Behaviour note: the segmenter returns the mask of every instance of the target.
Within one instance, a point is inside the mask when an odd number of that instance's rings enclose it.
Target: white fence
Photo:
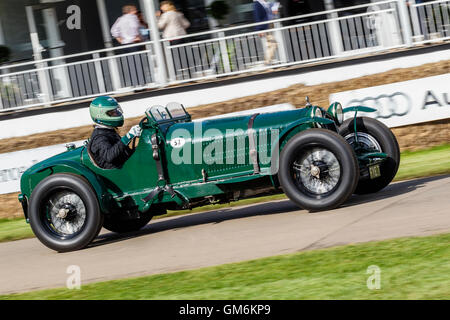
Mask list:
[[[416,44],[446,40],[450,39],[450,1],[444,1],[437,1],[415,4],[410,6],[410,11],[411,23],[413,27],[413,40]]]
[[[396,48],[448,40],[450,31],[449,20],[449,1],[436,1],[406,6],[405,0],[390,0],[275,20],[270,22],[256,23],[193,34],[173,39],[161,40],[164,50],[164,59],[156,56],[155,43],[151,41],[137,44],[112,48],[0,67],[0,112],[29,107],[55,104],[94,97],[100,95],[130,92],[136,90],[236,74],[292,65],[378,52]]]
[[[268,69],[277,66],[285,66],[365,53],[395,48],[403,45],[401,30],[397,13],[397,1],[382,1],[384,2],[356,6],[276,20],[271,24],[271,28],[264,30],[244,32],[268,23],[258,23],[225,29],[215,32],[216,37],[200,41],[187,41],[198,35],[208,36],[211,32],[182,37],[184,43],[171,45],[171,39],[163,40],[169,72],[169,81],[176,82],[203,79],[220,75],[230,75],[243,72]],[[275,43],[275,51],[273,59],[268,63],[265,58],[267,43],[271,41]],[[313,20],[305,23],[294,23],[299,20]],[[365,12],[354,14],[350,13],[355,10]]]
[[[153,42],[101,50],[13,65],[0,68],[0,110],[7,110],[66,102],[100,95],[117,93],[127,88],[143,88],[155,86],[155,67],[153,61],[152,52]]]

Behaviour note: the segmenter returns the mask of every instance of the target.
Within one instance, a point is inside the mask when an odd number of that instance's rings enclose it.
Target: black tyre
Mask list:
[[[153,216],[154,215],[149,213],[139,214],[139,218],[133,219],[125,219],[118,215],[110,214],[105,216],[103,227],[108,230],[117,233],[124,233],[128,232],[137,231],[141,229],[149,223]]]
[[[389,128],[379,121],[378,120],[366,117],[357,117],[356,124],[358,135],[358,142],[362,144],[366,147],[372,148],[377,151],[386,153],[388,156],[387,160],[380,166],[380,170],[381,176],[374,179],[370,179],[360,180],[354,193],[361,194],[365,194],[377,192],[387,186],[393,179],[397,173],[400,162],[400,152],[398,143],[394,135]],[[354,124],[354,118],[345,121],[341,126],[339,130],[340,135],[344,137],[353,148],[355,143]]]
[[[35,187],[30,198],[29,211],[29,216],[31,228],[38,239],[45,245],[50,248],[59,252],[71,251],[81,249],[87,246],[98,234],[101,228],[103,221],[103,217],[94,191],[86,179],[77,175],[69,174],[54,174],[44,179]]]
[[[293,136],[283,149],[280,155],[278,178],[282,187],[288,198],[302,208],[312,211],[328,210],[339,206],[351,196],[357,185],[359,174],[359,167],[354,152],[342,137],[331,131],[323,129],[310,129]]]

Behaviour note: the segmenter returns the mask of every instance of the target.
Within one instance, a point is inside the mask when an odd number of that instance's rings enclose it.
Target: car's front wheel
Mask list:
[[[339,206],[351,196],[357,185],[359,174],[359,169],[356,157],[348,143],[339,135],[331,131],[323,129],[310,129],[293,136],[283,149],[280,155],[280,162],[278,175],[281,186],[288,197],[300,207],[312,211],[328,210]]]
[[[54,174],[44,179],[35,187],[30,198],[29,211],[29,216],[31,228],[38,239],[45,245],[50,248],[59,252],[71,251],[81,249],[87,246],[98,234],[103,223],[103,216],[100,210],[96,195],[89,183],[82,177],[70,174]]]

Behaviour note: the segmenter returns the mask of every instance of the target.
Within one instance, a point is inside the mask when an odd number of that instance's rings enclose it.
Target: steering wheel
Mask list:
[[[133,152],[136,148],[137,146],[136,139],[137,141],[138,137],[133,137],[131,141],[130,146],[130,147]],[[149,121],[148,120],[147,117],[145,117],[140,120],[139,125],[142,130],[145,128],[145,123]]]
[[[146,117],[144,117],[140,120],[139,125],[141,129],[144,129],[145,126],[144,126],[147,122],[148,124],[148,118]]]

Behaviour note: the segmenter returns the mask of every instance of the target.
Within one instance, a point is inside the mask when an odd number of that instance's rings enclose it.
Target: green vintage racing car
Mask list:
[[[327,109],[311,105],[307,99],[306,107],[292,110],[194,121],[181,104],[171,103],[166,106],[154,106],[148,109],[139,124],[142,129],[141,137],[132,141],[133,154],[120,169],[102,169],[96,164],[87,147],[88,141],[81,147],[67,146],[67,151],[35,164],[22,174],[20,199],[25,216],[37,238],[48,247],[60,252],[76,250],[86,247],[95,239],[102,227],[120,233],[139,230],[147,224],[153,216],[165,214],[167,210],[189,209],[209,204],[223,203],[267,194],[284,192],[298,207],[311,211],[329,210],[340,206],[353,194],[366,194],[379,191],[391,182],[398,169],[400,157],[399,146],[393,133],[382,123],[369,117],[357,117],[358,112],[374,112],[372,108],[361,106],[344,108],[338,103],[334,103]],[[344,115],[347,111],[355,115],[344,121]]]

